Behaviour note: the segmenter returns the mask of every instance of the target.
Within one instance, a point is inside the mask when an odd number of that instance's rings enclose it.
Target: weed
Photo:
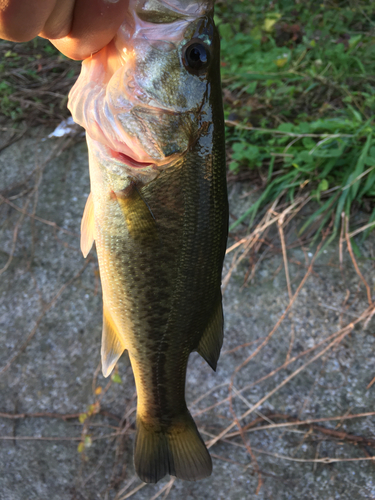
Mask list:
[[[281,2],[268,2],[264,0],[249,2],[238,0],[232,3],[218,1],[216,15],[222,39],[222,69],[228,142],[231,153],[230,169],[235,173],[242,168],[267,168],[267,181],[260,199],[232,224],[231,229],[246,220],[253,221],[261,207],[272,202],[283,193],[292,201],[298,191],[307,192],[321,205],[302,226],[302,231],[318,220],[316,228],[320,229],[334,216],[333,238],[339,230],[342,210],[348,215],[355,202],[359,204],[375,195],[375,144],[374,140],[375,68],[375,15],[371,2],[330,1],[305,3],[288,0]],[[370,221],[375,221],[375,209],[370,216]]]

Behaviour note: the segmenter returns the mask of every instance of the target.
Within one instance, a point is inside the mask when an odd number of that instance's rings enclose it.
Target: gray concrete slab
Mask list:
[[[169,483],[168,477],[156,485],[143,485],[134,475],[132,460],[135,397],[133,376],[126,355],[121,358],[117,369],[122,383],[111,382],[108,387],[100,372],[101,294],[95,251],[86,263],[79,250],[79,226],[89,187],[86,146],[84,142],[74,144],[55,156],[62,146],[61,139],[41,140],[51,131],[36,128],[20,141],[3,150],[0,155],[0,190],[9,202],[40,219],[29,217],[0,199],[0,270],[0,282],[0,500],[152,499]],[[280,245],[275,231],[274,246],[260,264],[250,285],[242,287],[250,260],[245,258],[235,271],[224,294],[226,327],[223,351],[216,374],[194,352],[189,363],[187,393],[188,402],[205,439],[217,435],[233,421],[233,412],[239,417],[329,344],[325,340],[362,314],[368,306],[365,290],[346,252],[344,256],[344,274],[340,273],[337,241],[321,254],[295,303],[292,311],[258,355],[236,372],[237,368],[251,355],[273,328],[289,303]],[[255,497],[259,476],[241,437],[228,437],[211,447],[215,470],[211,477],[195,483],[175,481],[169,492],[169,499],[320,499],[375,499],[374,463],[368,459],[374,452],[375,418],[365,417],[320,422],[321,429],[305,426],[269,428],[246,433],[262,475],[263,485]],[[359,322],[348,335],[273,394],[242,422],[244,426],[257,417],[269,424],[286,422],[288,418],[319,419],[374,411],[374,386],[365,389],[375,375],[374,324],[372,319],[365,330]],[[293,294],[306,272],[306,261],[314,249],[288,248],[289,268]],[[374,292],[373,239],[360,245],[362,256],[357,262]],[[250,188],[247,184],[230,185],[231,213],[239,215],[253,199],[241,196]],[[82,423],[76,418],[100,399],[100,411]],[[262,382],[254,383],[284,363],[290,350],[288,359],[301,355],[296,361]],[[228,400],[228,385],[233,381],[232,409]],[[80,453],[76,448],[85,435],[87,445]],[[230,252],[224,268],[227,273],[233,258]],[[318,461],[328,457],[338,461],[328,464]],[[102,394],[93,394],[93,387],[102,387]],[[40,218],[56,223],[60,228],[51,226]],[[10,417],[14,414],[27,414],[15,419]],[[55,418],[61,416],[73,414],[74,418]],[[123,429],[122,437],[112,436]],[[347,433],[334,435],[330,431]]]

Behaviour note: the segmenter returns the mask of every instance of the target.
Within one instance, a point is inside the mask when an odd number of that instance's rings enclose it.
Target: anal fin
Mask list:
[[[80,245],[83,256],[86,258],[91,249],[94,242],[94,208],[92,198],[92,194],[90,193],[87,199],[81,223],[81,236]]]
[[[205,331],[200,340],[197,351],[215,372],[220,353],[223,342],[223,314],[221,296],[220,294],[219,300],[215,307]]]
[[[118,332],[117,328],[108,310],[104,304],[103,309],[103,321],[102,338],[101,355],[103,376],[108,378],[118,360],[125,349],[125,347]]]

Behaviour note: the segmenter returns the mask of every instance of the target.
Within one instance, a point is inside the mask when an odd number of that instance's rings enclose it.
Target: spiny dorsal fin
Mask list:
[[[215,372],[216,370],[217,362],[219,358],[223,340],[223,314],[221,296],[211,317],[208,325],[200,340],[197,351],[211,367]]]
[[[81,223],[81,237],[80,244],[82,253],[85,259],[86,258],[91,249],[94,242],[94,210],[92,198],[92,194],[90,193],[87,199]]]
[[[118,360],[125,349],[125,347],[122,342],[116,326],[110,314],[105,305],[103,305],[103,321],[102,338],[101,355],[103,376],[108,378]]]

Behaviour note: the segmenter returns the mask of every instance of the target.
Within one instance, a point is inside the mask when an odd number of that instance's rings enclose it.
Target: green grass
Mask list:
[[[229,167],[235,174],[244,168],[266,169],[267,182],[259,200],[231,225],[231,230],[244,221],[252,222],[260,209],[283,193],[291,200],[299,193],[308,192],[321,205],[306,222],[302,230],[319,221],[317,227],[321,228],[334,217],[332,239],[339,230],[342,210],[349,216],[353,207],[373,199],[375,192],[375,141],[374,137],[375,83],[375,2],[363,1],[317,1],[307,2],[292,0],[273,2],[266,0],[238,0],[231,2],[217,1],[216,17],[222,39],[222,74],[227,124],[227,137],[231,155]],[[375,209],[370,216],[371,221],[375,220]]]

